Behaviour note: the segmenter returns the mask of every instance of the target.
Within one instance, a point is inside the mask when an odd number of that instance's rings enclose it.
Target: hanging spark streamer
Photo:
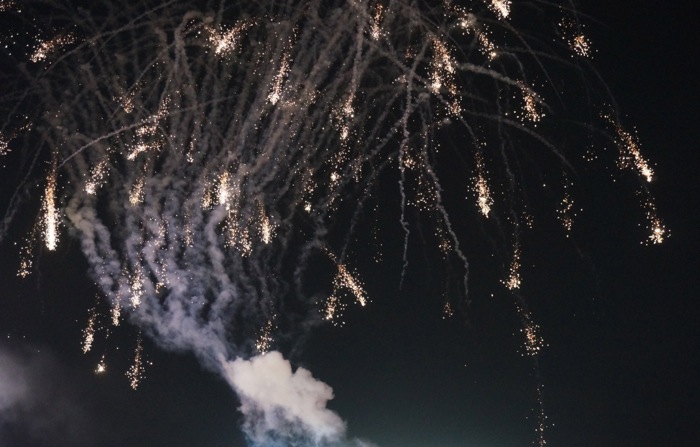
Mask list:
[[[392,199],[403,239],[402,283],[419,222],[429,222],[435,257],[458,276],[460,292],[468,302],[470,239],[457,216],[470,211],[496,234],[514,235],[503,283],[514,297],[522,288],[521,241],[532,222],[527,206],[529,171],[519,168],[531,153],[570,173],[569,138],[548,130],[574,121],[560,101],[559,78],[585,79],[592,49],[568,3],[538,2],[538,18],[523,15],[507,0],[444,1],[440,7],[406,0],[301,0],[218,2],[203,0],[129,2],[98,0],[78,8],[64,0],[0,1],[5,33],[0,109],[7,112],[0,133],[0,156],[7,165],[19,159],[27,174],[21,177],[0,221],[0,242],[8,237],[8,225],[24,210],[39,210],[37,223],[20,247],[19,276],[29,276],[41,247],[54,252],[69,234],[79,240],[90,274],[101,291],[113,326],[128,320],[163,349],[193,352],[206,368],[223,376],[241,398],[245,433],[253,446],[304,440],[319,445],[344,440],[344,427],[336,414],[314,403],[299,407],[249,387],[302,387],[323,404],[333,396],[302,367],[294,371],[272,345],[324,322],[342,326],[341,313],[351,303],[371,309],[371,291],[364,286],[362,262],[348,261],[356,243],[383,246],[363,216]],[[620,152],[619,167],[635,169],[644,184],[655,176],[638,143],[610,114],[604,114]],[[544,347],[535,318],[517,298],[527,353],[534,356]],[[643,186],[643,205],[654,245],[669,236],[647,187]],[[568,179],[554,208],[569,234],[575,214]],[[90,352],[97,336],[110,334],[98,326],[98,314],[92,310],[83,334],[82,351]],[[140,334],[127,379],[135,390],[143,376],[143,343]],[[254,371],[272,365],[284,372],[273,385]],[[537,443],[546,444],[541,382]],[[318,278],[314,258],[333,263],[329,278]],[[452,318],[456,308],[445,300],[442,318]],[[383,262],[395,254],[379,252],[370,256]],[[107,371],[103,354],[95,373]],[[393,180],[393,191],[383,190]]]

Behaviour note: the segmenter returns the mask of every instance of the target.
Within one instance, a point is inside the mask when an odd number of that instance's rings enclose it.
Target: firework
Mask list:
[[[363,265],[348,262],[355,240],[377,237],[362,218],[365,210],[383,203],[377,193],[384,182],[395,180],[394,199],[403,238],[403,280],[417,223],[430,222],[436,252],[448,268],[460,270],[465,300],[469,294],[469,237],[453,216],[469,208],[498,234],[514,234],[503,285],[515,295],[522,285],[520,234],[533,223],[526,208],[529,172],[519,170],[528,148],[543,148],[547,160],[566,173],[571,169],[564,142],[546,134],[549,124],[567,122],[566,107],[557,108],[560,92],[551,74],[580,78],[592,50],[589,41],[555,3],[538,6],[559,28],[521,20],[508,0],[476,1],[430,6],[408,1],[246,1],[216,8],[209,2],[99,2],[76,13],[62,0],[29,0],[16,12],[14,2],[0,2],[1,13],[45,17],[41,24],[19,20],[11,35],[35,35],[31,52],[8,47],[6,55],[16,69],[0,96],[9,123],[32,122],[0,137],[0,157],[16,145],[33,161],[28,168],[44,185],[38,227],[43,237],[30,236],[22,249],[21,277],[30,274],[35,241],[41,239],[48,250],[56,251],[65,231],[78,238],[92,275],[109,305],[113,326],[126,318],[167,349],[192,350],[206,367],[225,376],[231,359],[269,353],[274,340],[294,334],[300,322],[338,324],[347,300],[366,308],[371,301],[362,279]],[[619,167],[633,169],[648,183],[655,173],[641,153],[637,139],[608,116],[620,152]],[[305,293],[305,285],[314,272],[311,260],[319,254],[334,265],[321,296]],[[532,314],[520,310],[527,352],[535,356],[543,345]],[[649,195],[643,196],[653,244],[669,236]],[[565,182],[561,203],[552,204],[568,233],[574,216],[570,184]],[[143,375],[143,346],[140,336],[127,378],[136,390]],[[84,333],[83,350],[90,351],[96,333],[93,312]],[[0,239],[6,236],[6,226],[22,203],[13,199],[5,212]],[[477,202],[456,203],[452,191],[472,190]],[[454,315],[453,305],[445,302],[444,318]],[[544,445],[544,425],[539,425],[538,441]],[[550,37],[559,39],[559,49],[549,47]],[[390,254],[372,253],[373,259],[386,259]],[[25,181],[17,191],[34,187]],[[571,53],[582,63],[570,64]],[[103,356],[97,372],[106,369]]]

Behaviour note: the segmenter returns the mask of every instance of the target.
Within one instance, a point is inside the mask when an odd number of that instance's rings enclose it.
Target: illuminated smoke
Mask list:
[[[315,445],[327,445],[340,441],[344,436],[346,426],[337,414],[326,408],[327,402],[333,398],[333,391],[329,386],[313,377],[310,371],[300,367],[293,371],[289,362],[278,352],[273,351],[247,360],[238,359],[223,364],[226,378],[241,398],[241,412],[244,416],[244,430],[252,446]]]

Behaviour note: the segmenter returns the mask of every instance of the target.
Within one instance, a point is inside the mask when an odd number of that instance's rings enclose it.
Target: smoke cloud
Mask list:
[[[325,406],[334,397],[332,387],[314,378],[309,370],[300,367],[293,371],[291,364],[278,352],[274,351],[248,360],[238,359],[223,363],[225,377],[238,394],[242,403],[240,409],[245,419],[244,430],[254,446],[301,445],[326,445],[337,444],[345,434],[345,424],[338,415]]]
[[[0,345],[0,446],[46,445],[48,441],[60,439],[73,446],[90,446],[92,440],[87,416],[79,404],[79,400],[69,384],[68,373],[65,369],[50,353],[35,349],[11,349]]]

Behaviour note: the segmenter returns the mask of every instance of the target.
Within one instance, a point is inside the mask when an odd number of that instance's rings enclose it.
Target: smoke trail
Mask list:
[[[277,351],[261,355],[325,319],[337,318],[335,310],[353,301],[366,304],[365,290],[348,265],[351,243],[361,230],[360,220],[384,179],[397,179],[393,193],[400,206],[404,272],[407,265],[412,216],[433,224],[436,245],[448,265],[463,271],[462,289],[467,294],[469,268],[465,240],[452,222],[456,196],[474,193],[467,202],[497,227],[496,234],[520,256],[520,232],[526,186],[518,182],[525,174],[515,171],[524,139],[542,149],[543,164],[566,172],[574,169],[564,153],[540,131],[550,117],[564,112],[553,76],[565,71],[582,72],[571,56],[588,56],[588,42],[569,20],[559,47],[529,32],[541,29],[562,37],[556,27],[538,27],[530,15],[519,16],[508,1],[451,3],[431,7],[407,0],[225,2],[209,1],[99,1],[80,6],[59,0],[30,0],[21,6],[4,2],[2,14],[17,14],[16,40],[3,55],[11,72],[4,74],[2,104],[10,111],[1,131],[0,157],[19,147],[31,173],[47,164],[38,229],[48,250],[54,250],[65,232],[79,239],[91,273],[112,309],[115,324],[124,316],[166,350],[192,351],[207,368],[225,377],[241,398],[246,431],[253,444],[335,443],[343,440],[343,421],[324,407],[333,393],[302,367],[294,371]],[[327,302],[307,280],[323,262],[338,273]],[[32,186],[24,176],[6,209],[0,239]],[[560,5],[540,1],[537,6],[559,23]],[[521,285],[519,272],[512,266],[510,275]],[[452,155],[445,162],[443,146],[449,146]]]

